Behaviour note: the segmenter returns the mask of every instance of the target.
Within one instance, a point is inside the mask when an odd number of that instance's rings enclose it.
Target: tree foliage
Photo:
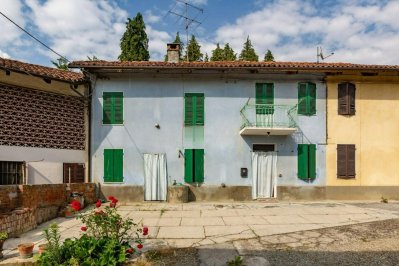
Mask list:
[[[120,43],[121,53],[118,58],[119,60],[124,61],[148,61],[150,57],[148,50],[148,39],[147,35],[145,31],[146,27],[141,13],[137,13],[136,17],[132,19],[128,18],[126,25],[126,30],[121,39]]]
[[[68,62],[66,58],[62,57],[61,57],[57,59],[57,62],[53,61],[51,61],[54,66],[59,69],[64,70],[69,70],[68,66]]]
[[[235,61],[237,58],[237,56],[233,49],[230,47],[229,43],[226,43],[224,47],[224,60],[227,61]]]
[[[204,58],[204,62],[208,62],[209,61],[209,57],[207,53],[206,53]]]
[[[224,51],[222,48],[221,49],[219,43],[217,43],[216,47],[213,51],[212,49],[212,54],[210,60],[211,61],[223,61],[225,60]]]
[[[258,61],[258,56],[256,53],[248,36],[246,41],[240,54],[239,57],[240,60],[251,61]]]
[[[265,61],[274,61],[274,57],[271,51],[268,49],[265,55],[264,60]]]
[[[192,35],[187,45],[185,57],[186,59],[188,53],[188,60],[191,61],[201,61],[203,57],[203,55],[200,50],[201,46],[198,43],[194,35]]]

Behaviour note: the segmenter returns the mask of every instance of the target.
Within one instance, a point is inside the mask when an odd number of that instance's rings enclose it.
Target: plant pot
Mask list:
[[[0,259],[3,258],[3,252],[2,254],[3,249],[3,245],[6,240],[0,240]]]
[[[21,258],[25,259],[28,258],[32,257],[33,253],[34,243],[29,242],[31,243],[26,243],[18,245],[18,250]]]
[[[46,244],[41,244],[38,246],[39,250],[39,254],[41,254],[47,250],[48,245]]]

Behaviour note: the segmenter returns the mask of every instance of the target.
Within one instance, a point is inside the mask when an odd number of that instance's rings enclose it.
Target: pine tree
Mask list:
[[[57,59],[57,62],[53,61],[51,61],[54,66],[58,69],[65,70],[69,70],[68,66],[68,62],[66,58],[61,57]]]
[[[274,61],[274,57],[271,51],[268,49],[265,55],[264,60],[265,61]]]
[[[150,57],[148,50],[148,38],[145,29],[146,27],[141,13],[137,13],[136,17],[132,19],[128,18],[126,25],[126,30],[121,39],[120,43],[121,53],[118,58],[119,60],[124,61],[148,61]]]
[[[224,61],[225,59],[224,55],[224,51],[221,47],[220,49],[219,43],[217,43],[216,47],[213,51],[212,49],[212,54],[210,60],[211,61]]]
[[[243,48],[240,54],[239,58],[240,60],[251,61],[258,61],[258,56],[256,53],[248,36]]]
[[[196,40],[195,36],[193,34],[187,45],[185,58],[187,58],[187,52],[188,54],[188,60],[191,61],[201,61],[203,57],[203,55],[200,50],[201,47]]]
[[[204,58],[204,62],[208,62],[209,60],[208,54],[206,53]]]
[[[229,43],[226,43],[224,47],[224,60],[227,61],[235,61],[237,58],[237,56],[233,49],[229,46]]]

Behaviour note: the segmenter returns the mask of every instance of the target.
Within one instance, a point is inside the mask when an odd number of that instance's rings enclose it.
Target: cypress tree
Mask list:
[[[233,49],[229,46],[229,43],[226,43],[224,47],[224,60],[227,61],[235,61],[237,58],[237,56]]]
[[[274,61],[274,57],[271,51],[268,49],[265,55],[264,60],[265,61]]]
[[[121,53],[118,58],[119,60],[124,61],[148,61],[150,57],[148,50],[148,38],[145,29],[146,27],[141,13],[137,13],[136,17],[132,19],[128,18],[126,25],[126,30],[121,39],[120,43]]]
[[[204,58],[204,62],[208,62],[209,60],[208,54],[206,53]]]
[[[187,52],[188,54],[188,58],[190,62],[193,61],[201,61],[203,57],[203,55],[200,50],[201,46],[198,43],[194,35],[192,35],[187,45],[185,58],[187,58]]]
[[[251,61],[258,61],[258,55],[256,54],[248,35],[246,42],[245,42],[242,50],[239,57],[240,60]]]
[[[216,47],[213,51],[212,49],[212,54],[210,60],[211,61],[223,61],[225,60],[224,51],[221,47],[220,49],[219,43],[217,43]]]

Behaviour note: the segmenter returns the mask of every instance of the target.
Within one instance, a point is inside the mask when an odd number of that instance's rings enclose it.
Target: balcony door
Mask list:
[[[274,102],[274,83],[256,83],[256,127],[273,127]]]

